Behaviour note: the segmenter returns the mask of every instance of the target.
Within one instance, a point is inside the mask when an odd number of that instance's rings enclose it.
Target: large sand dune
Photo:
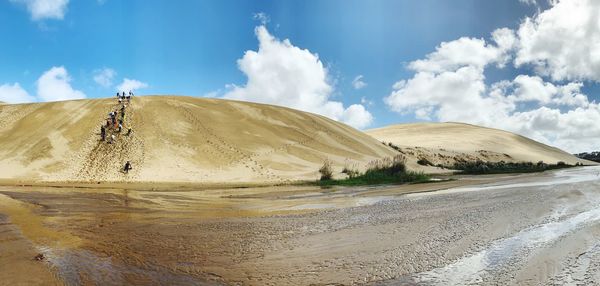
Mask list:
[[[0,106],[0,179],[14,179],[28,181],[91,181],[95,182],[126,181],[220,183],[241,182],[275,182],[318,178],[317,171],[327,157],[340,169],[346,160],[351,160],[361,166],[374,159],[394,155],[394,151],[371,137],[348,126],[318,115],[276,106],[214,99],[173,96],[146,96],[134,98],[127,111],[126,124],[134,129],[131,136],[120,135],[114,145],[99,141],[100,125],[106,120],[107,114],[117,106],[116,99],[98,99]],[[132,162],[133,170],[127,175],[120,171],[127,160]]]
[[[381,141],[390,142],[398,146],[410,157],[419,159],[423,157],[434,164],[451,165],[458,160],[472,160],[518,162],[536,162],[541,161],[554,164],[561,161],[571,164],[579,162],[586,164],[593,164],[593,162],[579,159],[572,155],[557,148],[549,146],[516,134],[501,130],[460,123],[416,123],[394,125],[366,131],[366,133]]]

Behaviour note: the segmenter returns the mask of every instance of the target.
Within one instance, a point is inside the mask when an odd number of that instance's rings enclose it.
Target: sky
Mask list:
[[[12,103],[40,102],[113,96],[116,92],[133,90],[138,95],[169,94],[232,99],[281,105],[324,115],[360,129],[383,127],[391,124],[430,121],[469,123],[511,131],[572,152],[599,150],[600,126],[599,85],[600,75],[600,0],[523,0],[489,1],[470,0],[372,1],[266,1],[222,0],[209,1],[109,0],[0,0],[0,101]]]

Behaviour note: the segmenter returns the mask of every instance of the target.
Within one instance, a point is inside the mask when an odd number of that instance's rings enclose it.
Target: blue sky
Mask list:
[[[0,84],[17,84],[37,101],[44,99],[35,92],[39,88],[40,76],[54,67],[63,67],[70,87],[89,98],[112,96],[125,77],[148,84],[136,92],[142,94],[162,94],[227,96],[232,84],[243,88],[250,76],[237,67],[246,51],[258,51],[256,28],[263,24],[254,14],[263,12],[269,19],[265,29],[278,41],[289,39],[294,47],[307,50],[318,58],[326,68],[327,81],[332,90],[324,92],[328,100],[343,103],[343,109],[330,117],[343,121],[352,114],[344,110],[353,104],[360,104],[372,117],[368,124],[359,126],[371,128],[397,123],[427,120],[442,121],[455,118],[442,116],[443,103],[424,106],[395,105],[384,100],[397,90],[401,91],[399,98],[406,99],[412,86],[399,89],[393,87],[396,82],[413,79],[420,71],[408,67],[410,63],[435,52],[442,42],[450,42],[460,38],[483,39],[490,45],[493,30],[505,27],[517,32],[527,16],[533,20],[545,11],[556,7],[545,2],[527,4],[522,1],[435,0],[407,1],[182,1],[134,0],[128,1],[0,0],[0,35],[4,40],[0,48]],[[520,74],[536,76],[557,86],[573,82],[582,82],[581,91],[593,103],[597,79],[592,76],[552,77],[551,72],[546,73],[527,63],[518,67],[512,62],[501,68],[490,62],[485,68],[485,88],[490,90],[493,84],[504,80],[511,81]],[[55,3],[60,11],[50,11],[48,15],[36,15],[31,6],[37,2]],[[94,81],[94,77],[104,67],[116,72],[109,85],[103,86]],[[509,128],[470,118],[456,120],[503,128],[522,133],[528,132],[522,125]],[[518,103],[520,107],[531,109],[548,105],[539,101],[522,100]],[[553,142],[551,136],[537,133],[536,139],[576,149],[567,142]],[[351,81],[360,75],[366,84],[363,88],[355,89]],[[571,107],[558,105],[552,107],[564,113]],[[238,99],[255,98],[244,93]],[[527,110],[511,110],[508,115]],[[509,92],[518,89],[515,82]],[[415,112],[424,108],[420,116]]]

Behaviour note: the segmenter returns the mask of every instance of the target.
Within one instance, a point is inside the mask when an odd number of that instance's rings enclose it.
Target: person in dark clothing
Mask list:
[[[102,124],[100,133],[101,137],[101,141],[105,141],[106,131],[104,124],[103,126]]]
[[[127,174],[132,168],[130,161],[127,161],[125,164],[123,171]]]

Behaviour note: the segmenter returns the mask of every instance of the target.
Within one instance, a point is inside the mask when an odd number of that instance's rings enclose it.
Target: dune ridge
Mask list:
[[[394,151],[371,137],[348,126],[322,116],[277,106],[236,101],[178,96],[145,96],[134,98],[127,110],[126,127],[132,127],[132,136],[120,135],[113,145],[100,141],[100,125],[105,122],[108,112],[117,108],[117,101],[113,98],[26,104],[0,105],[0,179],[15,179],[27,181],[78,182],[192,182],[203,183],[226,182],[283,182],[293,180],[313,180],[318,178],[317,171],[325,159],[332,160],[338,169],[348,160],[362,166],[372,159],[395,155]],[[128,175],[120,171],[128,159],[134,167]]]
[[[502,161],[509,162],[542,162],[555,164],[560,161],[570,164],[582,163],[588,165],[593,165],[593,162],[580,159],[562,150],[507,131],[462,123],[448,122],[446,123],[422,123],[400,124],[365,131],[366,133],[383,142],[390,142],[401,148],[403,153],[415,160],[425,159],[435,165],[439,164],[450,166],[459,161],[471,161],[478,160],[496,162]]]

